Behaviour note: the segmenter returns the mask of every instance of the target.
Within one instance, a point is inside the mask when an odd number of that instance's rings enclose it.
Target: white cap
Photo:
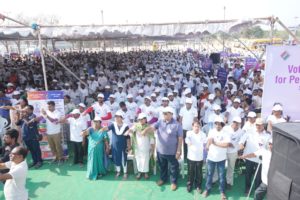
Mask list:
[[[151,79],[147,79],[147,82],[152,82],[152,80]]]
[[[174,82],[172,82],[168,85],[172,86],[175,86]]]
[[[258,125],[263,125],[264,124],[262,118],[257,118],[255,123]]]
[[[78,106],[85,108],[87,106],[83,103],[79,103]]]
[[[235,98],[233,102],[241,103],[241,100],[239,98]]]
[[[166,97],[164,97],[160,100],[164,101],[168,101],[170,100]]]
[[[75,109],[70,113],[73,114],[80,114],[80,113],[79,109]]]
[[[153,93],[152,92],[151,97],[156,97],[156,95],[157,94]]]
[[[277,104],[274,106],[273,105],[272,111],[282,111],[283,109],[281,105]]]
[[[174,93],[178,93],[180,92],[176,89],[172,92]]]
[[[93,120],[94,121],[102,121],[100,116],[95,116]]]
[[[172,113],[173,115],[174,112],[172,108],[170,107],[166,107],[162,109],[164,110],[161,112],[166,113]]]
[[[185,88],[184,95],[190,94],[188,93],[191,93],[191,89],[189,88],[188,88],[186,90]]]
[[[140,113],[138,116],[138,120],[140,120],[148,117],[147,116],[145,113]]]
[[[242,122],[240,117],[234,117],[233,120],[233,122],[241,123]]]
[[[132,94],[128,94],[127,97],[128,98],[133,98],[133,95]]]
[[[100,92],[97,96],[97,98],[104,98],[104,95],[101,93]]]
[[[139,89],[138,92],[139,94],[144,93],[144,90],[143,89]]]
[[[94,75],[89,76],[94,78],[96,76]]]
[[[20,92],[19,91],[15,91],[14,90],[13,95],[20,95]]]
[[[173,93],[170,92],[170,94],[169,92],[167,96],[173,96]]]
[[[151,101],[151,97],[147,96],[145,96],[144,99],[147,99]]]
[[[218,116],[216,116],[215,120],[214,118],[214,123],[218,122],[223,123],[224,123],[224,121],[222,117]]]
[[[121,84],[116,85],[119,87],[117,88],[123,88],[123,85]]]
[[[213,94],[209,94],[208,98],[209,100],[213,100],[215,97],[215,95]]]
[[[156,88],[154,92],[160,93],[158,92],[160,92],[160,88]]]
[[[58,80],[54,79],[53,78],[52,82],[58,82]]]
[[[70,84],[68,83],[63,84],[66,86],[70,86]]]
[[[85,79],[85,77],[83,76],[81,76],[80,79]]]
[[[183,86],[183,88],[187,88],[188,87],[185,83]]]
[[[8,82],[7,87],[13,87],[15,85],[11,83],[9,83]]]
[[[205,84],[202,84],[203,89],[204,87],[208,88],[208,85],[204,83]]]
[[[218,104],[214,104],[213,106],[213,110],[216,111],[217,110],[221,110],[221,108]]]
[[[123,118],[124,120],[124,112],[120,110],[118,110],[115,115],[115,116],[119,116]]]
[[[257,116],[255,112],[251,111],[250,111],[247,116],[247,117],[254,118]]]
[[[112,94],[108,97],[110,98],[114,98],[115,100],[115,96],[116,95]]]
[[[110,89],[110,87],[111,86],[107,85],[106,84],[105,89]]]
[[[192,104],[193,102],[192,98],[186,98],[185,103]]]

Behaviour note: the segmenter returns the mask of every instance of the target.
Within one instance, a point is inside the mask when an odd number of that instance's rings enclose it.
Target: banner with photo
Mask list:
[[[28,103],[34,107],[34,114],[37,116],[41,116],[41,110],[43,107],[46,111],[47,109],[47,102],[50,101],[54,101],[55,103],[55,109],[58,110],[62,117],[64,116],[64,96],[63,91],[32,91],[27,93],[28,97]],[[43,135],[43,139],[44,140],[40,141],[40,145],[42,153],[42,158],[47,160],[48,159],[52,159],[54,158],[48,144],[47,135],[47,129],[46,125],[45,120],[41,120],[38,127],[39,129],[39,133]],[[62,135],[62,145],[64,152],[64,156],[67,157],[68,153],[67,144]]]
[[[299,46],[268,46],[266,53],[266,67],[265,72],[263,93],[262,104],[262,115],[264,119],[272,113],[272,108],[275,103],[280,103],[283,107],[283,116],[291,116],[291,121],[295,121],[300,120],[300,107],[299,105],[300,97],[300,47]]]

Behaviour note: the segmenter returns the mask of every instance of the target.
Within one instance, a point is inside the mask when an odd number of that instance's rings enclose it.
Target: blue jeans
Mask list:
[[[168,178],[168,169],[169,169],[168,165],[170,165],[170,171],[171,179],[171,183],[176,184],[177,184],[178,175],[179,171],[179,165],[178,161],[175,156],[176,155],[164,155],[157,152],[157,156],[158,162],[160,169],[160,178],[163,182],[167,182]]]
[[[212,186],[212,181],[215,169],[215,167],[217,167],[219,180],[219,189],[221,193],[225,193],[225,160],[217,162],[212,162],[214,161],[207,160],[207,173],[206,186],[206,190],[209,191],[211,190]]]

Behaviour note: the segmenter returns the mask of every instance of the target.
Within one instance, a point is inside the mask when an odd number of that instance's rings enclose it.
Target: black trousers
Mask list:
[[[258,166],[258,163],[252,161],[246,160],[246,167],[245,184],[246,186],[245,191],[249,190],[251,186],[251,181],[252,177],[254,178],[255,173]],[[261,179],[261,164],[256,176],[255,181],[254,189],[258,188],[262,182]]]
[[[25,143],[28,149],[31,153],[32,159],[34,164],[39,163],[37,162],[41,162],[43,161],[41,156],[41,152],[40,145],[38,140],[24,140]]]
[[[187,186],[188,186],[192,187],[193,185],[197,188],[200,188],[201,190],[202,178],[202,171],[203,161],[193,161],[188,159],[188,171]]]
[[[186,137],[187,130],[183,130],[183,143],[184,147],[183,145],[183,152],[184,160],[186,163],[187,159],[187,144],[184,142]]]
[[[259,187],[255,190],[254,199],[255,200],[263,200],[267,192],[267,185],[263,183],[261,183]]]
[[[72,141],[74,150],[74,158],[73,162],[74,164],[83,163],[83,159],[84,151],[83,147],[82,142],[76,142]]]
[[[168,171],[170,168],[171,182],[171,183],[176,184],[177,184],[178,175],[179,171],[179,165],[178,160],[177,160],[175,155],[164,155],[157,152],[157,157],[158,163],[160,170],[160,178],[163,182],[167,182],[168,180]]]

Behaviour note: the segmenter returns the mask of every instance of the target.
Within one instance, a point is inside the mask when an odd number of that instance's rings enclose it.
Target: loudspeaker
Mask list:
[[[209,58],[212,60],[213,64],[216,64],[220,63],[220,53],[211,53]]]
[[[268,180],[267,199],[274,200],[300,200],[300,123],[280,123],[273,126],[273,141],[272,156],[269,169],[268,176]]]

